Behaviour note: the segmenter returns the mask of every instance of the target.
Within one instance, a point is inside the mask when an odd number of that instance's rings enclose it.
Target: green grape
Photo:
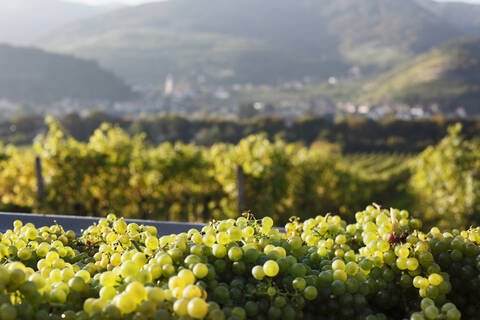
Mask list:
[[[346,270],[346,266],[345,263],[341,260],[335,260],[332,264],[332,270]]]
[[[208,304],[203,299],[199,298],[193,298],[188,302],[187,311],[189,316],[195,319],[202,319],[207,315],[208,309]]]
[[[187,269],[184,269],[179,272],[178,273],[178,277],[184,281],[182,282],[186,285],[193,284],[195,281],[195,277],[192,271]]]
[[[472,319],[476,317],[476,291],[480,285],[480,251],[472,241],[480,241],[480,229],[440,231],[433,228],[430,233],[413,232],[403,241],[389,243],[394,232],[389,211],[371,206],[355,215],[356,223],[349,225],[338,216],[316,217],[302,221],[293,219],[285,226],[286,234],[279,233],[267,219],[260,224],[253,217],[215,221],[203,228],[201,233],[196,230],[157,237],[157,230],[148,226],[126,223],[112,215],[87,228],[79,239],[75,234],[63,232],[60,226],[36,228],[30,224],[0,234],[0,308],[7,310],[13,301],[17,318],[56,319],[62,316],[66,319],[168,319],[172,318],[221,319],[271,318],[276,319],[316,318],[323,313],[346,319],[383,319],[395,318],[456,320],[461,318]],[[397,220],[396,232],[410,231],[413,223],[406,212],[393,210]],[[60,313],[45,311],[49,303],[66,305]],[[411,310],[420,306],[422,311],[408,314],[404,304]],[[85,247],[86,241],[99,244]],[[115,226],[125,233],[116,232]],[[309,301],[317,301],[314,306]]]
[[[129,284],[128,285],[125,290],[126,293],[138,301],[140,301],[146,298],[147,293],[143,284],[139,282],[133,282]]]
[[[205,264],[201,263],[197,263],[193,268],[193,272],[196,278],[201,279],[205,278],[208,274],[208,268]]]
[[[27,247],[23,247],[17,251],[17,255],[20,260],[26,261],[31,259],[32,257],[32,251],[31,249]]]
[[[124,294],[120,294],[119,296],[115,297],[114,302],[115,306],[119,309],[122,314],[129,314],[133,312],[135,310],[136,306],[135,299],[133,299],[130,295]],[[84,309],[88,314],[88,312],[84,305]]]
[[[60,289],[52,289],[54,290],[50,291],[49,297],[51,302],[62,304],[65,303],[67,297],[66,292]]]
[[[436,319],[439,314],[438,308],[434,305],[429,305],[424,311],[425,317],[428,319]]]
[[[441,284],[443,281],[443,280],[442,276],[436,273],[435,273],[428,275],[428,280],[433,286],[437,286]]]
[[[99,294],[101,299],[107,301],[111,300],[116,296],[117,292],[115,289],[116,288],[106,286],[101,288]]]
[[[350,261],[352,262],[348,262],[345,269],[347,274],[350,275],[356,275],[358,273],[359,269],[358,264],[356,262]],[[333,265],[332,266],[333,268]]]
[[[145,245],[148,249],[155,250],[159,247],[159,241],[157,237],[153,236],[149,236],[145,241]]]
[[[228,250],[228,255],[229,259],[233,261],[237,261],[241,260],[243,256],[243,252],[241,248],[240,247],[236,247],[234,246]]]
[[[455,309],[451,309],[447,311],[446,318],[448,320],[457,320],[461,319],[461,312],[459,310]]]
[[[2,304],[0,307],[0,319],[5,320],[16,320],[17,318],[17,313],[16,308],[9,304]]]
[[[139,270],[139,268],[137,264],[133,261],[130,260],[123,263],[122,264],[120,269],[121,275],[122,277],[127,278],[128,276],[132,276],[137,274]],[[88,282],[88,280],[85,281]]]
[[[118,276],[113,273],[114,272],[107,271],[103,273],[102,273],[100,277],[100,284],[103,286],[108,287],[112,287],[116,285],[119,280]]]
[[[263,267],[259,266],[256,266],[252,268],[252,275],[255,279],[260,281],[263,280],[266,274],[265,273]]]
[[[240,228],[233,226],[228,229],[228,235],[231,241],[240,241],[242,238],[242,231]]]
[[[297,290],[298,291],[302,291],[304,290],[306,286],[306,282],[304,278],[298,277],[294,279],[292,283],[293,288]]]
[[[173,306],[173,309],[175,313],[179,316],[186,316],[188,313],[189,300],[187,299],[181,298],[183,299],[176,300]],[[207,309],[208,311],[208,306]]]
[[[75,275],[77,277],[83,278],[82,279],[86,282],[84,283],[88,283],[90,281],[91,277],[90,273],[88,271],[84,270],[82,270],[78,271]]]
[[[269,260],[265,262],[263,266],[263,270],[266,276],[271,277],[275,277],[279,272],[279,267],[278,263],[272,260]]]
[[[313,286],[307,286],[304,290],[304,297],[308,300],[313,300],[317,298],[318,293],[317,289]]]
[[[260,255],[259,251],[253,248],[249,248],[245,251],[244,256],[244,258],[246,262],[251,263],[256,263],[257,260]]]
[[[408,258],[406,262],[407,269],[411,271],[413,271],[417,269],[419,265],[418,260],[415,258]]]
[[[262,226],[268,228],[274,227],[273,226],[274,223],[272,218],[268,217],[264,217],[262,220]]]
[[[429,298],[425,298],[421,300],[421,308],[422,310],[426,310],[426,308],[430,306],[434,306],[435,304],[433,300]]]

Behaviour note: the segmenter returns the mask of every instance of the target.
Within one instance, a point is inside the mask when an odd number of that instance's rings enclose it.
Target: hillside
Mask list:
[[[427,105],[436,103],[445,110],[451,110],[458,106],[463,106],[470,111],[478,112],[480,97],[480,41],[472,38],[453,41],[420,55],[411,61],[381,76],[366,86],[364,95],[361,100],[376,103],[390,101],[407,103],[411,105],[419,103]]]
[[[4,42],[20,44],[30,43],[57,28],[65,24],[81,19],[106,12],[109,8],[102,6],[90,6],[57,0],[1,0],[0,7],[0,42]]]
[[[0,99],[5,98],[15,101],[49,102],[65,98],[74,98],[82,100],[103,100],[114,101],[128,99],[132,94],[131,89],[110,72],[103,70],[94,62],[84,60],[65,55],[48,53],[41,50],[32,48],[14,47],[7,45],[0,45]]]
[[[163,82],[167,74],[194,79],[201,75],[209,81],[233,81],[274,82],[299,78],[309,75],[323,79],[332,75],[345,75],[352,65],[361,65],[365,72],[385,69],[431,47],[463,34],[460,30],[431,12],[422,8],[413,0],[325,0],[321,1],[301,0],[175,0],[125,8],[63,27],[43,39],[39,44],[47,48],[84,57],[97,59],[101,65],[113,70],[131,83],[154,83]]]

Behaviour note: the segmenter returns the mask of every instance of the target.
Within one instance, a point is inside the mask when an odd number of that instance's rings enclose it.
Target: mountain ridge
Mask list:
[[[177,0],[153,3],[121,9],[66,26],[44,38],[38,44],[50,50],[74,54],[84,58],[97,59],[101,65],[114,71],[131,83],[162,83],[167,74],[194,79],[200,75],[213,82],[278,82],[310,76],[325,79],[331,76],[345,76],[353,65],[359,65],[367,72],[382,70],[407,60],[416,54],[454,38],[464,35],[463,31],[420,5],[414,0],[327,0],[319,2],[307,0],[265,0],[260,2],[255,0],[232,1],[226,0]]]

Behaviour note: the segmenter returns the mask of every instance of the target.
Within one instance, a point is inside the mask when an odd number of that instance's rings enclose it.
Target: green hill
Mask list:
[[[365,86],[365,91],[360,100],[373,103],[386,102],[401,102],[409,104],[422,104],[427,105],[435,103],[445,110],[450,110],[458,106],[462,106],[469,110],[478,112],[480,105],[480,41],[472,38],[453,41],[420,55],[412,60],[379,77],[374,81]]]
[[[9,46],[0,44],[0,97],[16,101],[22,101],[49,102],[66,98],[73,98],[83,100],[102,100],[115,101],[127,99],[132,96],[132,90],[114,75],[102,69],[94,62],[80,59],[65,55],[48,53],[39,49]]]
[[[38,43],[47,48],[97,60],[103,66],[113,70],[131,83],[156,83],[163,82],[167,74],[195,79],[201,76],[212,82],[244,81],[261,82],[272,82],[295,79],[309,75],[323,79],[332,75],[345,75],[352,65],[361,65],[365,71],[382,70],[403,61],[446,40],[460,36],[464,33],[435,14],[423,8],[413,0],[261,0],[173,0],[122,9],[63,27]]]

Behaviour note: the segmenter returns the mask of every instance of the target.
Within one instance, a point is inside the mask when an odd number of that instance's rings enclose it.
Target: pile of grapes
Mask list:
[[[480,312],[480,250],[477,243],[480,239],[480,229],[441,231],[434,227],[427,233],[420,232],[421,220],[409,218],[406,211],[386,210],[374,205],[356,214],[356,223],[348,224],[336,215],[319,216],[302,222],[294,218],[286,225],[284,234],[274,227],[270,217],[257,220],[250,212],[235,220],[213,221],[202,229],[158,237],[156,227],[127,223],[111,214],[85,230],[79,238],[73,231],[66,231],[59,225],[37,228],[33,225],[16,221],[12,229],[0,235],[0,320],[27,319],[130,319],[134,320],[155,319],[365,319],[369,320],[392,319],[478,319]]]

